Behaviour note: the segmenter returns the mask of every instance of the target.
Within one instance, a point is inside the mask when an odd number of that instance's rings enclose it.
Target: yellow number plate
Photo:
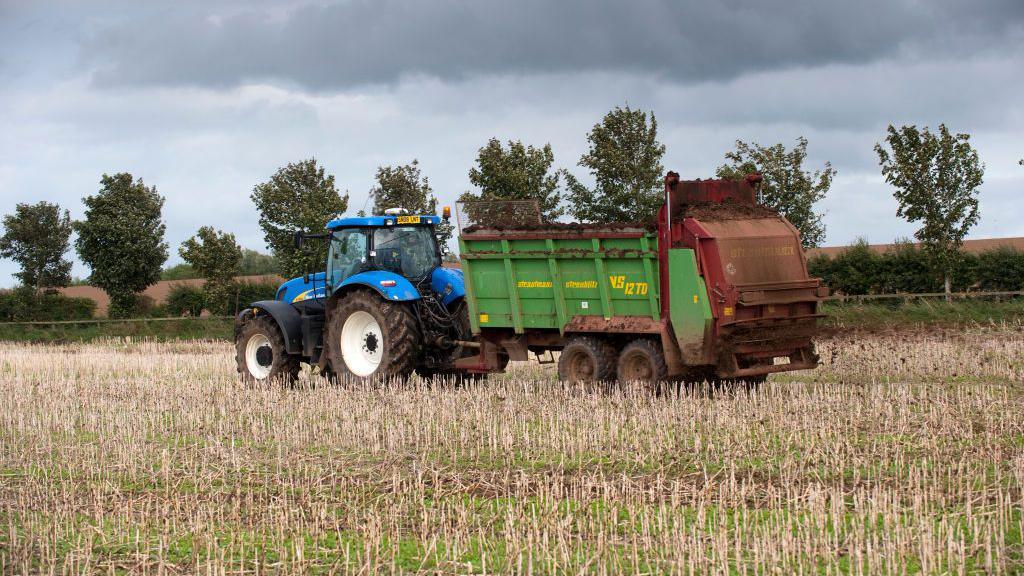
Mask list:
[[[397,216],[397,224],[419,224],[421,220],[420,216]]]

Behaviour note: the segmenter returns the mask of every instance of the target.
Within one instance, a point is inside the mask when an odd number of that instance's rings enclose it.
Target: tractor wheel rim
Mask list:
[[[271,373],[273,362],[273,351],[269,337],[263,333],[254,334],[247,342],[245,354],[246,362],[246,366],[250,374],[257,379],[263,379],[268,377]]]
[[[349,370],[357,376],[363,377],[370,376],[378,370],[383,356],[384,341],[381,329],[376,319],[366,311],[355,311],[345,320],[340,337],[340,347],[343,359]]]

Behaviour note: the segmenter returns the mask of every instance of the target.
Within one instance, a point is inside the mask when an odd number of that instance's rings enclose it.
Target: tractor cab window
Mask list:
[[[328,259],[328,282],[332,288],[338,285],[347,278],[363,270],[367,262],[367,235],[362,229],[349,229],[334,232],[330,245]]]
[[[393,271],[407,278],[422,278],[440,264],[435,237],[432,228],[427,226],[396,226],[374,229],[374,240],[375,264],[381,269]]]

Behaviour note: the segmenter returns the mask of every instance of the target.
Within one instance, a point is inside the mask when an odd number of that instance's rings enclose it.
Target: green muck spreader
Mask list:
[[[500,371],[509,360],[527,360],[530,352],[539,355],[559,349],[559,376],[566,381],[763,380],[769,373],[816,368],[818,359],[812,341],[817,329],[819,301],[828,294],[819,279],[809,278],[798,232],[785,218],[756,204],[757,174],[742,181],[682,181],[671,171],[665,179],[666,201],[654,223],[599,225],[543,223],[536,219],[496,215],[497,208],[463,203],[459,209],[471,225],[463,227],[459,238],[470,324],[480,353],[455,360],[455,368],[472,373]]]

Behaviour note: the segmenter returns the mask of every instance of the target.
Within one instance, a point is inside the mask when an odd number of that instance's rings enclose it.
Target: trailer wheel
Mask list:
[[[640,339],[629,343],[623,349],[618,358],[617,374],[618,380],[622,383],[637,382],[656,387],[667,379],[668,371],[663,352],[660,344],[648,339]]]
[[[344,296],[329,318],[327,336],[329,340],[328,353],[331,369],[340,379],[365,380],[375,378],[394,378],[405,380],[412,373],[419,358],[420,347],[415,319],[407,304],[385,301],[376,294],[365,291],[358,291]]]
[[[562,350],[558,363],[558,372],[560,380],[564,382],[605,382],[614,380],[617,351],[612,344],[599,338],[587,336],[578,336],[570,339]]]
[[[279,380],[289,384],[294,382],[300,370],[300,360],[298,356],[287,354],[284,339],[276,323],[266,316],[262,316],[248,319],[238,332],[236,339],[236,367],[243,381],[252,384]]]

